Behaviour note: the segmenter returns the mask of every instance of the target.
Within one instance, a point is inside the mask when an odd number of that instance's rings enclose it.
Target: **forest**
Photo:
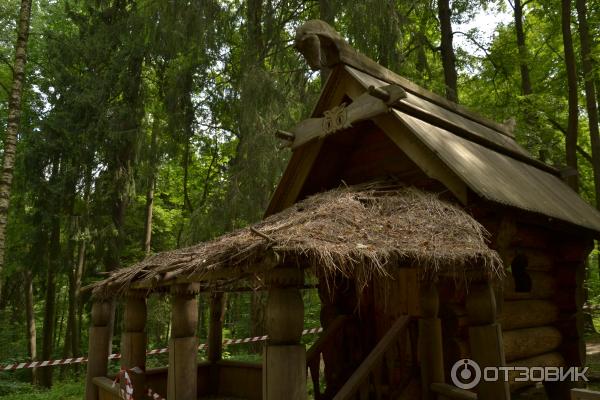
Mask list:
[[[362,1],[332,0],[290,1],[282,0],[3,0],[0,4],[0,134],[3,142],[0,178],[0,364],[76,357],[87,354],[87,329],[90,310],[89,291],[81,290],[111,271],[128,266],[150,254],[198,243],[260,220],[291,152],[282,148],[274,133],[309,116],[323,84],[318,72],[311,71],[293,47],[294,30],[306,20],[318,18],[330,23],[354,48],[410,80],[494,120],[514,125],[518,142],[539,160],[564,170],[570,185],[587,201],[600,209],[600,140],[598,107],[600,96],[600,0],[366,0]],[[81,398],[83,365],[0,372],[0,398]],[[226,337],[239,338],[262,334],[264,297],[258,293],[240,293],[227,297]],[[164,348],[169,336],[168,300],[155,298],[149,306],[149,348]],[[587,271],[588,310],[600,303],[600,282],[596,251],[592,252]],[[314,290],[305,290],[306,327],[318,327],[319,299]],[[257,346],[246,345],[230,349],[232,357],[260,357]],[[200,337],[206,337],[207,302],[200,298]],[[148,361],[158,365],[166,360],[157,357]]]

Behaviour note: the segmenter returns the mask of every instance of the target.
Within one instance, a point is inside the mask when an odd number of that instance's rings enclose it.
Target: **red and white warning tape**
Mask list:
[[[30,368],[53,366],[83,363],[87,362],[87,357],[78,357],[59,360],[38,361],[17,363],[0,366],[0,371],[5,371]],[[268,340],[268,335],[262,336],[239,339],[228,339],[223,341],[224,346],[246,343],[258,342]],[[302,335],[314,334],[322,332],[323,328],[319,327],[320,328],[312,328],[303,330]],[[147,355],[151,355],[168,353],[168,348],[162,348],[160,349],[154,349],[147,352]],[[109,360],[120,359],[122,354],[118,353],[114,353],[109,356]],[[208,346],[204,343],[199,345],[198,349],[200,350],[204,349]]]
[[[147,396],[154,400],[166,400],[166,399],[157,393],[155,392],[150,388],[148,388],[147,392]]]

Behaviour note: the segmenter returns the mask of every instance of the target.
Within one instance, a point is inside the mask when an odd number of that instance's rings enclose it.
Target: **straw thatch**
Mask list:
[[[498,255],[486,245],[489,235],[481,225],[457,205],[440,199],[438,195],[412,188],[380,183],[340,188],[312,196],[250,228],[241,229],[210,241],[186,248],[154,255],[128,268],[113,272],[108,278],[94,285],[94,294],[98,297],[112,296],[130,288],[133,282],[148,289],[182,280],[203,281],[222,284],[224,280],[231,283],[240,279],[254,277],[277,264],[267,260],[291,263],[307,269],[318,276],[331,277],[336,274],[354,278],[363,287],[375,276],[386,277],[391,268],[399,266],[419,268],[422,277],[436,278],[443,275],[462,279],[473,277],[495,278],[503,273]]]

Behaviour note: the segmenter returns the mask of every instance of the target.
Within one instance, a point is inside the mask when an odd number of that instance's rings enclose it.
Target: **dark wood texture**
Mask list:
[[[469,334],[469,341],[471,352],[471,358],[483,368],[490,366],[506,366],[501,327],[496,321],[496,304],[494,292],[489,284],[478,284],[470,287],[466,303],[470,323]],[[499,380],[494,382],[482,381],[477,387],[478,396],[483,399],[510,400],[509,387],[506,382]]]
[[[110,332],[108,326],[110,315],[110,303],[106,302],[94,302],[92,306],[91,317],[91,325],[89,331],[88,359],[86,377],[86,385],[85,400],[98,400],[98,389],[93,383],[93,379],[97,377],[106,377],[108,366],[108,345],[110,337]]]
[[[407,315],[398,319],[389,331],[368,356],[336,395],[333,400],[348,400],[353,399],[357,396],[362,399],[368,398],[371,384],[375,391],[381,390],[380,381],[381,377],[379,369],[382,363],[388,363],[392,361],[385,356],[394,346],[400,337],[401,333],[408,328],[408,324],[410,319]]]
[[[516,301],[505,301],[503,305],[503,311],[499,321],[504,330],[516,329],[549,325],[557,321],[559,316],[559,309],[553,301],[543,300],[518,300]]]
[[[548,326],[532,328],[520,329],[503,332],[503,339],[505,356],[507,362],[530,357],[537,355],[554,351],[560,346],[562,340],[562,336],[559,330],[554,327]]]

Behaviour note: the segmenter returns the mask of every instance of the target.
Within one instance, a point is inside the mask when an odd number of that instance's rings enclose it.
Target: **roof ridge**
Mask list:
[[[374,77],[390,83],[398,84],[408,91],[415,95],[454,112],[475,122],[482,124],[502,135],[514,139],[514,135],[510,127],[486,117],[420,86],[406,78],[401,76],[378,63],[355,49],[332,27],[323,20],[308,20],[296,30],[295,46],[313,70],[331,70],[336,64],[343,64],[357,69]]]

